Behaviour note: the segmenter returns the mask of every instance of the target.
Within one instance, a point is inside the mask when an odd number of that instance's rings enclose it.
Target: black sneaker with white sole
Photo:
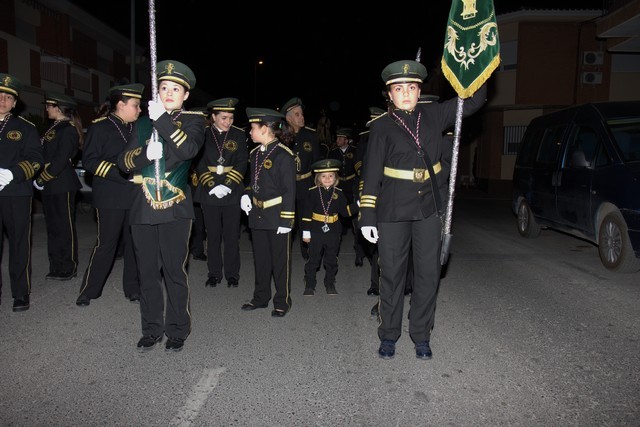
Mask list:
[[[162,339],[162,336],[155,337],[148,335],[144,335],[139,341],[137,345],[138,351],[143,352],[149,351],[153,349],[157,344],[161,343]]]

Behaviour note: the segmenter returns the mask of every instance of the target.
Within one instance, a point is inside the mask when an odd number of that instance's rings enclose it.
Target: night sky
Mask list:
[[[289,7],[286,2],[273,2],[251,7],[248,2],[183,0],[177,1],[155,0],[157,60],[172,59],[187,63],[195,73],[198,87],[210,95],[210,100],[226,97],[240,98],[238,118],[242,121],[242,113],[247,106],[278,108],[293,96],[301,97],[306,106],[307,121],[313,123],[321,109],[327,110],[335,125],[349,125],[366,121],[370,105],[383,107],[381,71],[388,63],[403,59],[415,59],[418,48],[422,47],[422,63],[430,70],[439,67],[450,5],[449,1],[433,0],[403,3],[395,10],[391,2],[382,8],[362,9],[357,14],[343,9],[348,3],[295,1],[295,7]],[[85,0],[73,2],[124,35],[130,36],[130,0],[117,0],[109,3],[109,12],[105,13],[105,3]],[[603,0],[561,1],[524,1],[500,0],[494,2],[497,14],[526,9],[602,9]],[[136,20],[136,44],[149,48],[149,4],[147,0],[135,0]],[[256,65],[258,60],[264,60],[264,65]]]

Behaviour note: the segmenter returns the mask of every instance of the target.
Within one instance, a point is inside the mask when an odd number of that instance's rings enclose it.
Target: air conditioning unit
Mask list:
[[[602,65],[604,61],[604,54],[603,52],[595,51],[586,51],[584,52],[583,53],[583,64],[586,65]]]
[[[582,83],[585,84],[601,84],[602,82],[602,73],[600,72],[583,72],[582,75]]]

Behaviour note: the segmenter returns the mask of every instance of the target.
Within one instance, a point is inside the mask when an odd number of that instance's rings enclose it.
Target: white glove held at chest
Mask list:
[[[242,210],[248,215],[250,210],[252,209],[252,205],[251,200],[249,196],[245,194],[241,198],[240,205]]]
[[[213,188],[209,193],[209,195],[214,195],[218,198],[222,198],[231,193],[231,189],[227,187],[224,185],[218,185]]]
[[[41,191],[44,189],[44,186],[37,185],[39,184],[34,180],[33,182],[33,186],[37,189]]]
[[[148,103],[148,110],[149,118],[154,121],[156,121],[162,114],[166,112],[166,111],[162,103],[151,100],[149,100]]]
[[[292,229],[288,227],[284,227],[280,226],[282,227],[278,227],[276,235],[277,234],[285,234],[289,233]]]
[[[366,240],[373,244],[377,243],[379,237],[377,227],[373,226],[363,226],[362,228],[361,226],[361,231]]]
[[[159,141],[151,140],[147,146],[146,153],[147,158],[150,160],[156,160],[161,158],[163,153],[163,146],[161,142]]]
[[[13,180],[13,174],[10,170],[2,168],[0,168],[0,185],[6,186],[8,184]]]

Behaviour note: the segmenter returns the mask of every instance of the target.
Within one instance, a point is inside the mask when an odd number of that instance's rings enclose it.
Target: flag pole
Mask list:
[[[157,68],[157,55],[156,36],[155,13],[155,0],[149,0],[149,13],[150,35],[150,50],[151,72],[151,88],[153,101],[158,102]],[[154,173],[156,188],[156,200],[161,202],[161,188],[162,184],[160,159],[154,159]],[[151,137],[154,142],[159,141],[159,136],[157,131],[154,126]]]
[[[452,2],[446,29],[443,55],[441,63],[443,74],[458,94],[449,184],[449,192],[442,232],[442,244],[440,257],[441,265],[447,264],[452,237],[451,232],[451,224],[458,162],[464,99],[472,96],[483,85],[500,63],[498,30],[493,0],[474,0],[471,1]]]

